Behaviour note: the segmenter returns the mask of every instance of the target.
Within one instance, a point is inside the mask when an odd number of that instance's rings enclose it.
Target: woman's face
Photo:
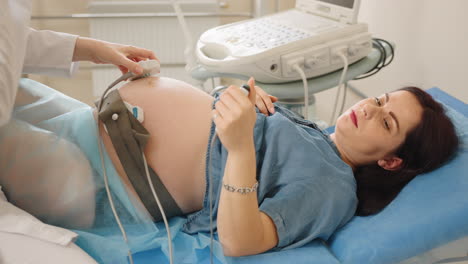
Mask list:
[[[335,131],[332,137],[345,161],[355,166],[365,165],[377,161],[394,157],[394,153],[399,146],[404,142],[407,134],[419,124],[422,114],[422,108],[414,95],[406,91],[395,91],[397,92],[387,93],[375,98],[369,98],[362,100],[353,106],[338,118]]]

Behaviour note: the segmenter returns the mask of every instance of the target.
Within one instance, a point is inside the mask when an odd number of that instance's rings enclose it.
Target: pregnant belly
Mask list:
[[[204,92],[186,83],[172,79],[151,77],[127,83],[119,91],[123,100],[142,108],[144,113],[144,120],[143,124],[150,134],[145,153],[148,163],[159,176],[171,195],[185,214],[201,209],[205,190],[205,183],[206,151],[211,123],[211,107],[213,98]],[[124,182],[127,186],[131,186],[127,178],[107,135],[101,129],[101,133],[108,152]]]

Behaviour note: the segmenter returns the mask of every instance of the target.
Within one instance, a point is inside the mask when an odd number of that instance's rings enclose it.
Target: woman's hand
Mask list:
[[[256,89],[251,89],[248,97],[242,92],[238,86],[230,86],[221,94],[220,99],[215,105],[215,108],[212,112],[212,117],[216,127],[216,131],[221,141],[229,152],[242,151],[249,147],[253,147],[253,130],[256,120],[256,112],[254,106],[256,95]],[[253,78],[248,81],[249,87],[255,87],[255,82]]]
[[[275,111],[273,103],[278,101],[278,98],[274,96],[268,94],[262,89],[258,86],[255,86],[256,93],[257,93],[256,97],[255,104],[259,111],[267,116],[270,114],[274,114]]]
[[[151,59],[155,60],[157,59],[154,53],[149,50],[132,46],[117,44],[89,38],[79,37],[76,42],[73,57],[73,61],[90,61],[99,64],[107,64],[107,63],[116,65],[121,71],[124,74],[130,71],[136,74],[141,74],[143,70],[141,66],[137,62],[142,60]]]

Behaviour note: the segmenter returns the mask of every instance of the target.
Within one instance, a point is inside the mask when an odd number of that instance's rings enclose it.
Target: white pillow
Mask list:
[[[43,223],[33,216],[8,202],[0,186],[0,264],[33,264],[37,263],[58,264],[66,263],[69,264],[98,264],[90,256],[72,242],[77,236],[77,234],[65,229],[49,225]]]
[[[98,264],[87,253],[73,243],[63,246],[53,243],[47,242],[34,238],[23,235],[10,233],[0,232],[0,263],[5,264],[39,264],[43,263],[52,264]]]
[[[32,215],[8,202],[0,186],[0,232],[19,234],[43,240],[44,241],[64,246],[66,246],[77,238],[77,234],[66,229],[46,224],[37,219]]]

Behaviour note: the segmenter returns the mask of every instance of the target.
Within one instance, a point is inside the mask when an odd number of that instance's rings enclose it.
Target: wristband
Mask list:
[[[227,184],[223,182],[222,184],[225,189],[230,192],[236,192],[242,194],[247,194],[252,192],[256,192],[258,187],[258,180],[251,188],[249,187],[238,187]]]

